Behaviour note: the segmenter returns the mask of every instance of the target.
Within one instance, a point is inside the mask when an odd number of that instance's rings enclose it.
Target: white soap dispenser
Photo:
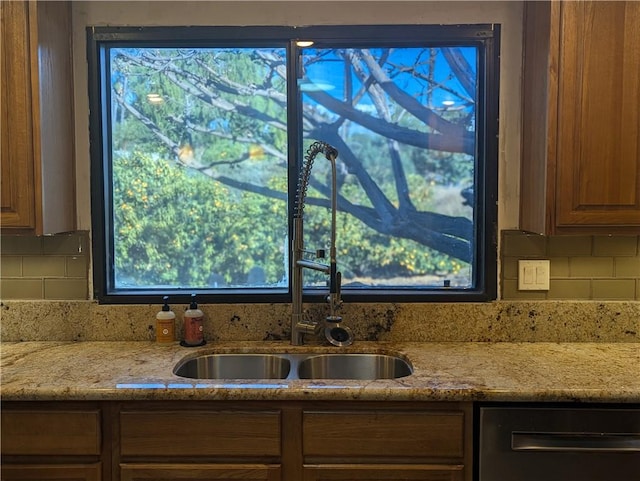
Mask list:
[[[169,296],[164,296],[163,298],[164,304],[161,310],[156,314],[156,342],[162,344],[168,344],[175,341],[175,313],[170,308],[168,302]]]

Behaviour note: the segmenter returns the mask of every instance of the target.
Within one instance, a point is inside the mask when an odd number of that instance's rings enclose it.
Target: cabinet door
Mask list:
[[[303,453],[306,459],[334,460],[339,459],[375,459],[377,463],[382,458],[391,462],[408,459],[412,462],[431,462],[438,460],[461,462],[464,456],[465,424],[465,414],[462,410],[418,411],[401,411],[363,410],[327,411],[303,411]]]
[[[137,464],[121,464],[121,481],[147,481],[151,480],[158,481],[193,480],[204,481],[208,480],[223,481],[281,481],[280,465],[235,464]]]
[[[73,115],[73,73],[71,57],[71,11],[69,2],[0,1],[0,13],[2,24],[0,35],[1,80],[0,84],[1,204],[0,220],[3,234],[50,234],[75,230],[74,148]]]
[[[2,465],[2,481],[47,481],[51,480],[66,481],[100,481],[101,477],[101,463],[93,464],[58,464],[38,465],[16,464]]]
[[[165,458],[169,456],[179,459],[189,456],[232,457],[254,457],[266,462],[276,461],[281,455],[281,420],[279,411],[247,411],[183,409],[177,410],[121,411],[120,416],[120,453],[123,458],[149,457],[153,456]]]
[[[99,456],[101,452],[100,410],[67,411],[51,409],[17,409],[5,408],[1,414],[2,429],[1,434],[1,451],[3,456],[13,455],[80,456]]]
[[[2,130],[0,134],[1,154],[0,160],[1,170],[1,215],[2,227],[21,228],[35,228],[34,157],[34,148],[31,73],[31,41],[29,23],[29,15],[30,2],[0,2],[0,13],[2,26],[0,33],[1,80],[0,84],[1,96],[0,105]]]
[[[577,1],[561,3],[559,43],[557,168],[556,185],[556,226],[561,227],[616,225],[636,227],[637,234],[640,230],[640,2],[625,2]]]
[[[459,465],[319,465],[317,466],[305,466],[303,481],[463,481],[463,466]]]

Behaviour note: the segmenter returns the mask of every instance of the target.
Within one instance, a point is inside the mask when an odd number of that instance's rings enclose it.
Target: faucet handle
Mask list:
[[[337,271],[335,275],[335,281],[333,284],[335,291],[331,292],[327,295],[326,300],[330,307],[330,314],[327,318],[327,322],[340,322],[341,318],[336,314],[338,310],[342,307],[343,302],[341,298],[341,272]]]

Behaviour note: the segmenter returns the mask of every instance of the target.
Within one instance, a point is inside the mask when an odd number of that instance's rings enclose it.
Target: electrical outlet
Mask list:
[[[550,276],[550,260],[519,260],[518,265],[519,269],[518,280],[518,290],[549,290]]]

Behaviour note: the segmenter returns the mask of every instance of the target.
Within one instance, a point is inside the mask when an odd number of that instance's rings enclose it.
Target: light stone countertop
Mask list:
[[[393,401],[563,401],[640,403],[640,343],[563,343],[409,342],[357,342],[345,351],[396,353],[410,360],[415,371],[410,376],[393,380],[361,381],[264,380],[260,382],[232,380],[197,380],[182,378],[172,374],[173,366],[186,356],[217,352],[278,352],[321,351],[340,352],[336,348],[294,347],[285,342],[213,342],[200,348],[185,348],[176,343],[166,346],[144,341],[102,342],[33,341],[29,342],[4,342],[1,346],[1,382],[0,395],[3,401],[70,400],[366,400]]]

